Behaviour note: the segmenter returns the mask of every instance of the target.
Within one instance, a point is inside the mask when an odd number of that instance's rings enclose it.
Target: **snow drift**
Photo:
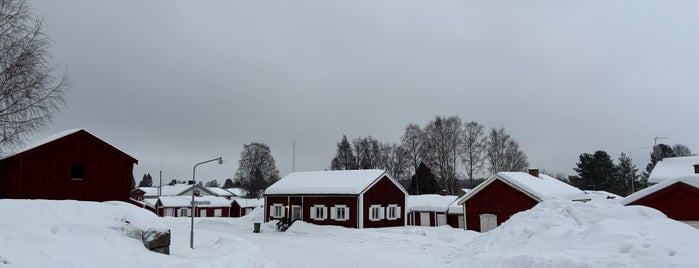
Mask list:
[[[695,267],[699,261],[696,253],[699,248],[696,244],[699,239],[699,231],[685,224],[669,219],[663,214],[654,209],[638,206],[625,207],[615,202],[600,200],[584,203],[573,202],[564,200],[549,200],[541,203],[532,209],[515,215],[499,227],[465,242],[460,248],[445,258],[444,262],[453,266],[486,267]]]

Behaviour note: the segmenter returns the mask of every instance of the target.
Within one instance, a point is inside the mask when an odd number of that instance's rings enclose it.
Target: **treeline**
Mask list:
[[[504,127],[492,128],[487,132],[484,126],[474,121],[464,122],[457,116],[444,117],[437,116],[423,127],[413,123],[407,125],[399,143],[382,142],[370,136],[354,138],[351,143],[344,134],[337,144],[337,152],[330,164],[330,170],[379,169],[383,169],[409,189],[411,180],[422,162],[434,176],[440,190],[444,189],[453,194],[461,187],[473,187],[486,175],[494,174],[501,171],[524,171],[528,165],[527,156],[521,150],[517,141],[506,132]],[[423,183],[412,183],[417,186]]]
[[[618,159],[618,164],[615,164],[607,152],[599,150],[592,154],[586,153],[581,154],[574,170],[577,172],[577,176],[570,176],[570,184],[584,190],[598,190],[605,191],[620,195],[625,196],[646,187],[648,178],[655,165],[661,160],[667,157],[674,157],[689,156],[693,155],[690,149],[686,146],[682,144],[676,144],[671,146],[664,144],[659,144],[654,146],[650,154],[651,159],[644,172],[639,174],[638,169],[632,162],[631,156],[624,153],[622,153]]]

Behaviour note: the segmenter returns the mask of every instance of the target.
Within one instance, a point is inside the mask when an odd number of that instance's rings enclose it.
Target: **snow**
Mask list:
[[[255,199],[237,198],[233,198],[234,202],[236,202],[241,206],[239,207],[245,208],[260,207],[264,206],[264,199]]]
[[[686,157],[679,157],[665,158],[658,162],[650,174],[648,179],[648,183],[651,184],[659,183],[666,180],[675,178],[679,177],[688,176],[694,174],[694,169],[692,165],[699,164],[699,156],[690,156]]]
[[[457,199],[457,196],[447,195],[448,196],[443,196],[435,194],[426,194],[422,195],[412,195],[408,196],[407,200],[406,207],[409,211],[425,211],[442,212],[446,212],[451,204]]]
[[[512,185],[529,194],[540,201],[550,199],[563,197],[571,200],[588,199],[583,191],[567,184],[559,180],[544,174],[539,174],[539,177],[535,177],[526,172],[498,172],[497,174],[479,185],[461,199],[459,200],[459,204],[462,204],[471,197],[475,195],[495,180],[499,179],[508,184]]]
[[[206,187],[207,189],[218,196],[223,197],[229,197],[233,194],[232,193],[223,189],[219,187]]]
[[[693,175],[689,176],[679,177],[676,178],[665,180],[651,186],[629,195],[621,201],[622,204],[627,205],[632,203],[643,198],[663,189],[672,185],[676,183],[684,183],[691,186],[699,189],[699,175]]]
[[[191,196],[162,196],[158,198],[164,207],[184,207],[191,206]],[[209,202],[209,204],[200,204],[196,207],[227,207],[231,205],[231,201],[223,197],[209,196],[199,196],[195,197],[195,202]],[[147,202],[153,202],[149,198]],[[154,205],[148,204],[149,206],[154,207]]]
[[[244,189],[240,188],[226,188],[225,190],[229,192],[234,196],[240,197],[245,196],[247,192]]]
[[[274,222],[262,223],[260,233],[253,233],[253,224],[263,220],[263,209],[256,209],[242,218],[195,218],[194,250],[189,248],[190,218],[165,217],[158,218],[148,211],[124,203],[112,202],[103,203],[70,201],[22,200],[0,200],[0,208],[5,213],[0,219],[0,267],[96,267],[105,268],[128,267],[187,267],[191,268],[212,267],[385,267],[682,267],[698,267],[699,230],[669,219],[654,209],[638,206],[625,207],[609,200],[593,200],[587,203],[550,199],[542,202],[532,209],[515,215],[499,227],[486,233],[480,233],[447,227],[425,227],[413,226],[370,229],[352,229],[334,226],[320,226],[298,221],[286,232],[277,232]],[[170,228],[172,235],[171,256],[153,253],[145,249],[141,242],[128,236],[128,228]]]
[[[372,184],[372,183],[386,173],[382,170],[344,170],[342,171],[330,171],[300,172],[292,173],[284,177],[266,189],[264,194],[347,194],[358,195]]]

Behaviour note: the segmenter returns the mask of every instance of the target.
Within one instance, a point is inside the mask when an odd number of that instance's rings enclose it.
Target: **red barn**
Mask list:
[[[234,198],[231,204],[231,208],[230,217],[241,217],[246,215],[256,208],[264,206],[264,199],[252,199],[238,198]]]
[[[464,206],[465,214],[465,229],[484,232],[495,228],[507,220],[516,213],[530,209],[540,202],[546,199],[559,197],[577,201],[589,201],[584,192],[559,180],[543,174],[539,174],[538,170],[532,169],[529,173],[521,172],[500,172],[483,182],[459,200],[459,204]]]
[[[627,205],[641,205],[657,209],[672,219],[684,222],[693,226],[699,229],[699,175],[691,175],[665,180],[642,190],[632,194],[623,199],[622,204]],[[697,171],[699,174],[699,166],[697,166]]]
[[[86,131],[81,129],[76,129],[59,133],[38,142],[12,155],[0,160],[0,198],[31,199],[53,199],[57,200],[68,199],[88,201],[104,201],[111,200],[128,201],[130,195],[133,167],[139,161]]]
[[[339,171],[300,172],[289,174],[272,185],[265,190],[265,220],[281,219],[300,220],[319,225],[335,225],[353,228],[368,228],[398,226],[404,226],[406,221],[404,215],[407,193],[403,187],[382,170],[348,170]]]
[[[437,226],[448,225],[448,213],[451,205],[457,198],[457,196],[448,195],[426,194],[421,195],[409,195],[407,204],[408,212],[407,219],[408,225],[425,226]]]

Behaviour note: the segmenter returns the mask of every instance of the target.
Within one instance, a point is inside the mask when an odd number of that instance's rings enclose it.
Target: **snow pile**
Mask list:
[[[125,267],[140,263],[167,263],[168,256],[151,252],[145,248],[141,238],[141,231],[158,231],[167,232],[167,228],[159,218],[150,212],[124,202],[107,202],[103,203],[93,202],[34,200],[6,200],[0,200],[0,210],[4,213],[0,220],[0,258],[4,264],[17,265],[16,267],[95,267],[110,263],[114,267]]]
[[[699,231],[685,224],[669,219],[654,209],[638,206],[625,207],[615,202],[602,200],[582,203],[554,199],[542,202],[532,209],[515,215],[498,228],[478,236],[466,242],[454,252],[444,259],[445,264],[452,266],[475,267],[696,267],[699,262],[699,258],[696,254],[699,250]]]

